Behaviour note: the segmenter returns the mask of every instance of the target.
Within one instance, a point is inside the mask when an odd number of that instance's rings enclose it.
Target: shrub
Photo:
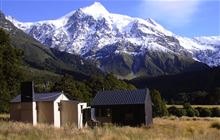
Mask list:
[[[184,110],[185,108],[186,114],[186,115],[190,117],[199,116],[199,114],[198,110],[192,108],[190,104],[189,103],[185,103],[183,106]]]
[[[155,90],[151,90],[150,92],[152,101],[153,103],[153,107],[152,105],[153,111],[153,117],[158,117],[159,115],[159,117],[168,115],[168,111],[166,107],[165,103],[162,99],[159,91]]]
[[[194,109],[195,116],[198,117],[200,116],[200,114],[198,110],[196,109]]]
[[[194,109],[192,108],[188,108],[184,110],[186,110],[186,115],[190,117],[194,117],[195,115]]]
[[[188,115],[187,114],[187,113],[185,109],[178,109],[178,113],[177,116],[179,117]]]
[[[170,115],[176,115],[178,110],[175,106],[172,106],[168,108],[168,111]]]
[[[211,128],[213,128],[220,129],[220,124],[217,122],[215,122],[211,124]]]
[[[179,108],[175,108],[177,107],[173,106],[169,108],[168,107],[169,114],[177,116],[177,117],[186,116],[186,114],[187,114],[185,109]]]
[[[216,108],[212,108],[212,117],[220,117],[220,108],[214,107]]]
[[[210,109],[206,108],[205,108],[197,107],[199,108],[195,108],[199,111],[200,117],[208,117],[212,116],[212,113]]]

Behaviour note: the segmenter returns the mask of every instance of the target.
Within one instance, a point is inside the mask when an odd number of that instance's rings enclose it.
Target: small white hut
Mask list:
[[[83,126],[83,117],[82,110],[87,107],[87,103],[85,103],[77,101],[72,101],[67,98],[62,92],[46,93],[34,93],[33,84],[33,83],[28,82],[30,83],[25,83],[23,87],[21,88],[22,94],[18,96],[11,100],[10,117],[11,120],[14,121],[28,122],[33,124],[34,125],[38,124],[39,123],[43,123],[53,125],[56,127],[60,127],[68,124],[69,125],[74,125],[78,127],[78,128],[82,128]]]

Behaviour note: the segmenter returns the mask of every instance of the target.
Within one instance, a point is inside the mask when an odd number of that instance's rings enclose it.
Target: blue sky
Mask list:
[[[147,18],[151,18],[169,30],[177,34],[184,36],[190,37],[199,36],[203,36],[220,35],[220,0],[99,0],[98,2],[105,6],[108,11],[112,13],[125,14],[134,17]],[[10,15],[14,17],[18,20],[24,22],[30,22],[42,20],[55,19],[60,17],[76,9],[88,6],[98,0],[0,0],[0,8],[6,15]]]

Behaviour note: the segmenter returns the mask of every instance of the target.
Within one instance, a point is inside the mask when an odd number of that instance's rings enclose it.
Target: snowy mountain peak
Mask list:
[[[29,28],[31,28],[29,27],[33,24],[31,23],[25,22],[27,23],[20,22],[13,17],[11,16],[6,16],[5,18],[10,21],[18,28],[22,30],[27,30]]]
[[[148,18],[145,20],[155,26],[159,25],[157,24],[159,23],[156,23],[153,19],[149,18]]]
[[[145,20],[140,18],[136,18],[124,15],[109,13],[101,3],[95,1],[95,3],[87,7],[76,10],[58,19],[28,23],[22,23],[11,17],[6,18],[13,23],[17,27],[24,31],[42,43],[52,48],[55,48],[61,51],[78,54],[87,58],[98,59],[102,59],[113,54],[125,53],[132,56],[147,54],[147,52],[163,52],[176,55],[181,55],[187,57],[194,58],[195,60],[203,62],[212,66],[220,65],[220,36],[214,37],[206,37],[194,38],[192,39],[176,35],[169,31],[152,19],[149,18]]]
[[[93,4],[89,6],[84,8],[80,8],[80,10],[81,10],[86,14],[91,15],[96,18],[102,17],[108,15],[109,13],[106,9],[101,3],[97,2],[93,3]]]
[[[194,39],[199,42],[201,43],[199,44],[210,45],[215,45],[220,46],[220,36],[213,36],[205,37],[207,36],[203,36],[199,37],[196,37],[192,38]]]

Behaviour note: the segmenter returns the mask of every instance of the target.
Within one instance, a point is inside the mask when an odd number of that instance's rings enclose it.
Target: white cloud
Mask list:
[[[179,27],[182,26],[189,24],[193,19],[195,14],[199,9],[199,5],[201,1],[197,0],[154,0],[156,1],[150,0],[143,0],[145,1],[141,2],[140,9],[140,16],[143,17],[148,18],[146,17],[152,18],[159,21],[163,22],[170,25],[171,26]]]

